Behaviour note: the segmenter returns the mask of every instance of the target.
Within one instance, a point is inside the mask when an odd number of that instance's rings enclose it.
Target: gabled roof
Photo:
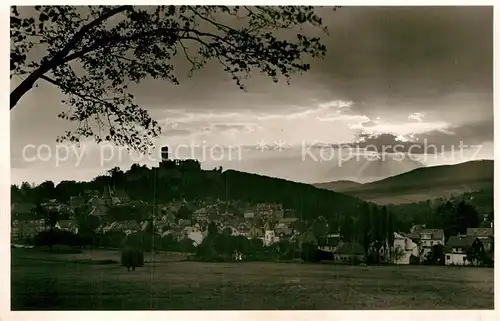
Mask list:
[[[110,199],[112,195],[109,185],[108,185],[104,188],[101,198],[104,199]]]
[[[399,232],[398,234],[398,232],[394,232],[394,239],[400,239],[411,238],[408,235],[408,233]]]
[[[322,237],[319,239],[319,243],[322,245],[326,246],[333,246],[333,247],[337,246],[343,241],[341,235],[339,234],[329,234],[324,237]]]
[[[366,253],[365,252],[361,244],[360,244],[356,242],[352,243],[353,242],[349,242],[342,244],[335,252],[335,253],[340,254],[346,254],[363,255]]]
[[[57,222],[60,227],[63,228],[67,228],[72,227],[77,225],[77,224],[76,220],[72,220],[70,219],[68,220],[60,220]]]
[[[419,242],[420,240],[420,236],[419,234],[415,232],[411,233],[407,233],[401,232],[402,233],[398,233],[402,236],[410,239],[415,242]]]
[[[99,205],[94,206],[89,215],[100,216],[104,216],[106,215],[108,210],[106,206],[101,204],[97,204]]]
[[[138,225],[137,221],[131,220],[127,221],[123,221],[119,222],[122,228],[130,228],[128,229],[135,228],[139,228],[139,223]]]
[[[410,231],[410,233],[418,232],[426,228],[426,225],[413,225]]]
[[[473,236],[451,236],[448,240],[448,241],[446,245],[447,248],[465,248],[463,249],[471,248],[475,241],[478,240],[477,237]]]
[[[425,234],[431,234],[431,239],[434,240],[442,240],[444,237],[444,230],[442,229],[423,229],[418,231],[418,232],[420,235]]]
[[[206,208],[202,207],[203,208],[200,208],[194,211],[193,214],[194,215],[203,215],[208,214],[208,210]]]
[[[251,236],[256,237],[260,237],[264,236],[264,230],[261,228],[253,227],[249,230],[248,234]]]
[[[467,233],[465,233],[469,236],[483,237],[494,236],[494,228],[467,228]]]

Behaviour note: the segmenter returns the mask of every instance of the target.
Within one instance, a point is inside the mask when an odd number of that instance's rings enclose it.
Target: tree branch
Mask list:
[[[12,91],[10,95],[10,109],[14,108],[17,104],[17,103],[24,94],[33,87],[34,83],[44,74],[51,69],[62,63],[63,58],[67,55],[89,30],[100,24],[111,17],[123,11],[130,10],[133,6],[120,6],[103,14],[88,24],[83,26],[72,38],[65,46],[65,47],[52,57],[51,59],[44,63],[33,72]]]

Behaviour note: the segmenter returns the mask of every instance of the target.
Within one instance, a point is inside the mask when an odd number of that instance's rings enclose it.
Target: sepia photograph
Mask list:
[[[494,310],[494,6],[350,6],[166,5],[10,5],[10,285],[10,311],[332,310]]]

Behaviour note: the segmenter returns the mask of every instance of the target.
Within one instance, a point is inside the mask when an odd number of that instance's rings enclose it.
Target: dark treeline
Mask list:
[[[446,237],[459,234],[464,234],[467,227],[490,227],[489,222],[494,221],[493,208],[493,189],[483,189],[475,192],[467,193],[445,199],[442,198],[420,202],[396,205],[388,205],[388,209],[394,214],[401,230],[405,231],[410,229],[413,224],[423,224],[430,228],[435,228],[444,229]]]

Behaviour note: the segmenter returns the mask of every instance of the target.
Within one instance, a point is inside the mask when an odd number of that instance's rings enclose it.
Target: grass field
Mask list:
[[[206,263],[182,261],[182,255],[162,254],[156,257],[154,267],[149,263],[133,272],[129,272],[118,264],[88,264],[103,259],[119,260],[119,253],[112,251],[89,252],[75,255],[49,255],[40,253],[35,250],[12,249],[11,310],[138,310],[157,309],[162,310],[207,309],[215,310],[226,309],[346,309],[494,309],[493,269],[477,268],[411,266],[360,266],[292,264],[263,262],[239,263]]]

